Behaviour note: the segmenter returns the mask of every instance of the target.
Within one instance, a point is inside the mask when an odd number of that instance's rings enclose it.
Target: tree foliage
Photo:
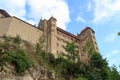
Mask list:
[[[118,32],[119,37],[120,36],[120,32]]]
[[[81,64],[79,54],[77,49],[77,45],[76,47],[75,42],[69,43],[68,41],[65,48],[65,49],[67,53],[61,53],[59,57],[56,59],[56,63],[57,67],[61,69],[61,74],[64,75],[70,75],[70,77],[66,79],[68,79],[72,78],[78,76],[79,70]]]
[[[25,50],[17,50],[14,52],[7,51],[6,54],[7,56],[3,59],[6,60],[8,62],[13,63],[11,64],[15,65],[17,73],[18,72],[19,73],[24,72],[29,68],[31,63],[30,59],[29,59],[24,51]]]
[[[115,65],[114,65],[110,68],[109,73],[109,80],[119,80],[120,78],[120,74],[117,69]]]
[[[65,58],[72,62],[75,62],[80,60],[79,54],[77,49],[77,45],[76,47],[75,42],[69,43],[71,42],[67,42],[65,49],[67,53],[68,54],[63,54],[67,57]]]
[[[110,68],[108,65],[108,64],[107,60],[103,58],[100,54],[100,53],[94,51],[92,46],[90,45],[92,44],[87,43],[87,47],[83,48],[88,51],[89,51],[90,55],[91,55],[90,59],[89,64],[84,64],[80,62],[82,61],[78,60],[77,60],[79,55],[78,55],[77,51],[76,47],[77,48],[75,45],[75,43],[67,43],[65,50],[66,50],[68,54],[66,54],[62,53],[62,56],[58,57],[56,61],[58,62],[56,63],[57,67],[59,66],[60,71],[61,69],[61,74],[69,76],[69,78],[67,77],[65,78],[69,80],[71,79],[73,80],[73,78],[76,80],[83,80],[81,79],[86,80],[119,80],[120,78],[119,78],[120,76],[119,71],[118,73],[115,67],[114,68]],[[114,73],[111,71],[114,71],[115,75],[111,74]],[[114,77],[113,79],[112,76],[114,76]],[[117,77],[115,77],[116,74]]]

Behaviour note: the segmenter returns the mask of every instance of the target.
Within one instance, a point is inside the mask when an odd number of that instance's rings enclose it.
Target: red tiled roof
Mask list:
[[[78,40],[80,39],[78,38],[77,37],[77,36],[73,34],[71,34],[71,33],[64,30],[58,27],[57,26],[57,30],[64,33],[65,34],[70,36]]]
[[[80,34],[84,33],[85,31],[89,29],[92,30],[93,33],[95,33],[95,31],[89,27],[86,27],[86,28],[82,30]]]
[[[10,15],[4,10],[0,9],[0,13],[1,13],[6,17],[10,17]]]

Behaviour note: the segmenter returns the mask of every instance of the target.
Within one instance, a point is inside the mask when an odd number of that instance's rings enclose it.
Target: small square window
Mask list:
[[[57,47],[59,47],[59,44],[57,42]]]
[[[57,55],[59,53],[57,50]]]

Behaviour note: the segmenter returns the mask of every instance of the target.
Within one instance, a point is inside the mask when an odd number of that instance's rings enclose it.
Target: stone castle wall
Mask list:
[[[43,31],[42,31],[39,29],[30,24],[27,23],[15,17],[6,17],[8,18],[4,18],[0,19],[0,36],[5,35],[11,36],[12,37],[16,37],[14,36],[19,35],[22,39],[30,42],[34,44],[37,42],[41,35],[42,36],[43,35]]]
[[[19,35],[22,39],[32,43],[35,44],[41,36],[45,39],[45,48],[46,52],[50,52],[54,54],[54,55],[56,58],[58,54],[62,52],[67,53],[65,50],[66,43],[67,41],[70,42],[74,42],[72,41],[76,42],[77,48],[78,46],[77,50],[78,48],[78,53],[80,56],[81,60],[86,62],[88,61],[90,56],[89,55],[88,51],[84,52],[83,53],[83,48],[85,47],[87,42],[90,41],[91,41],[91,42],[93,46],[95,51],[99,52],[95,37],[95,33],[90,27],[86,27],[85,29],[80,32],[80,34],[76,35],[73,34],[62,29],[57,27],[56,21],[58,21],[53,17],[52,17],[48,20],[40,20],[40,22],[38,26],[39,27],[36,27],[16,17],[11,17],[8,13],[3,10],[0,10],[0,17],[1,15],[0,20],[0,36],[7,35],[12,37],[16,37],[14,36]]]

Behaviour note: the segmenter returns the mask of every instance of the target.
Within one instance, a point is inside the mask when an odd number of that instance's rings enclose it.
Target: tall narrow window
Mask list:
[[[57,42],[57,47],[59,47],[59,44]]]

